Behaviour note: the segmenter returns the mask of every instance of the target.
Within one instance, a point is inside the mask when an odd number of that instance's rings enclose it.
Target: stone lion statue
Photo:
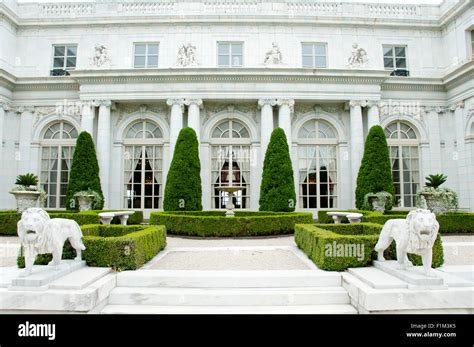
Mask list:
[[[59,265],[61,258],[65,241],[69,240],[72,246],[76,251],[76,261],[82,260],[81,252],[86,249],[82,241],[82,232],[79,226],[74,220],[58,218],[51,219],[46,211],[40,208],[29,208],[23,212],[20,220],[17,224],[17,232],[24,250],[25,262],[25,270],[22,275],[25,276],[31,274],[32,268],[37,255],[39,254],[52,253],[53,258],[49,265]]]
[[[439,228],[439,224],[436,219],[435,214],[428,210],[424,209],[417,209],[410,212],[405,219],[390,219],[384,225],[380,234],[379,239],[375,247],[375,251],[378,252],[378,261],[384,261],[383,251],[388,248],[394,239],[396,243],[397,259],[399,265],[399,269],[404,269],[408,266],[414,266],[408,259],[407,253],[413,253],[421,256],[425,274],[432,277],[431,267],[432,263],[432,248],[436,239]]]

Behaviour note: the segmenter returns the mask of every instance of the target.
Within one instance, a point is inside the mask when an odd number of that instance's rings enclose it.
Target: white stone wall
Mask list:
[[[449,177],[446,185],[459,191],[461,208],[474,210],[474,138],[473,118],[474,92],[473,65],[468,34],[474,27],[474,10],[467,0],[439,6],[356,4],[274,0],[232,3],[183,1],[145,5],[141,2],[106,1],[82,3],[75,7],[65,4],[17,4],[12,0],[0,0],[0,144],[2,141],[0,180],[0,209],[14,207],[14,198],[8,194],[16,175],[29,171],[38,172],[40,133],[49,122],[61,117],[92,132],[98,149],[104,188],[110,208],[122,208],[123,172],[121,131],[136,117],[150,117],[159,123],[164,133],[164,178],[171,160],[171,152],[181,124],[196,127],[200,141],[204,208],[210,208],[210,127],[215,118],[239,115],[238,109],[246,109],[240,116],[252,131],[251,143],[259,159],[252,168],[251,189],[251,209],[257,209],[263,151],[273,127],[282,126],[289,134],[296,181],[298,176],[297,133],[300,118],[305,116],[324,117],[339,131],[338,140],[339,208],[353,207],[356,172],[363,148],[362,144],[370,126],[379,122],[383,125],[398,119],[409,123],[419,132],[422,177],[432,173],[444,172]],[[78,44],[77,68],[72,77],[51,78],[52,44]],[[383,67],[382,44],[406,44],[410,78],[389,78]],[[243,69],[217,69],[217,41],[243,41]],[[133,42],[159,42],[159,69],[133,70]],[[302,69],[301,42],[327,42],[327,69]],[[181,69],[176,66],[178,47],[188,42],[196,46],[198,66]],[[347,64],[354,42],[366,50],[369,61],[362,69],[351,69]],[[95,44],[103,44],[108,50],[111,64],[95,71],[91,65]],[[282,65],[269,67],[263,65],[265,54],[272,46],[272,41],[278,43],[283,59]],[[73,112],[55,112],[58,104],[75,105]],[[175,99],[182,100],[182,105],[172,110]],[[235,111],[225,112],[229,104]]]

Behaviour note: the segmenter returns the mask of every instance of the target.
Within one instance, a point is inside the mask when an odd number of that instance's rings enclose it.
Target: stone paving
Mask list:
[[[168,269],[176,269],[181,266],[187,269],[223,269],[227,266],[231,269],[239,270],[258,269],[280,270],[287,269],[308,269],[308,263],[302,260],[295,243],[292,234],[291,236],[251,238],[212,238],[208,239],[196,238],[187,238],[168,236],[167,241],[166,255],[160,258],[160,264],[152,264],[153,268]],[[446,235],[442,237],[445,256],[445,265],[474,265],[474,235]],[[12,236],[0,236],[0,267],[14,266],[20,245],[18,237]]]

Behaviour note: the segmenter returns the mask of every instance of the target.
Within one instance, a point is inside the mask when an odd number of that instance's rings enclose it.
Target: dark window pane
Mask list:
[[[64,58],[55,58],[54,61],[54,66],[52,67],[57,68],[63,68],[64,66]]]
[[[405,47],[395,47],[395,55],[398,57],[405,57]]]
[[[67,58],[67,63],[66,67],[71,68],[77,67],[76,66],[76,58]]]
[[[387,68],[393,68],[393,59],[391,58],[384,58],[384,67]]]
[[[393,49],[388,47],[385,47],[383,50],[384,57],[392,57],[393,55]]]
[[[63,46],[55,46],[54,51],[54,55],[57,56],[64,56],[65,54],[65,47]]]
[[[77,47],[75,46],[69,46],[67,49],[67,55],[70,56],[76,56],[77,54]]]
[[[404,58],[396,58],[396,67],[398,68],[405,69],[406,67],[406,59]]]

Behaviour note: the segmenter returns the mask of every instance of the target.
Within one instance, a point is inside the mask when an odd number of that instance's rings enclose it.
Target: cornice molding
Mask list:
[[[92,70],[76,70],[71,72],[71,77],[82,85],[87,84],[145,83],[171,83],[219,82],[278,83],[312,83],[361,84],[381,84],[389,76],[389,72],[384,70],[363,70],[329,69],[314,70],[298,68],[294,69],[278,68],[244,68],[228,70],[223,70],[219,68],[184,68],[182,69],[150,69],[138,71],[134,69],[118,70],[103,70],[99,72]]]

